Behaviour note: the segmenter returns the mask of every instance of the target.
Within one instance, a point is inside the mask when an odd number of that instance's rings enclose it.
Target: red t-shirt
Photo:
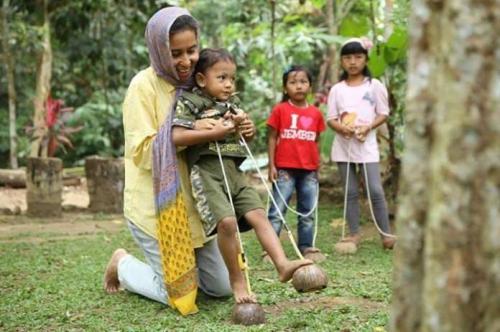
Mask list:
[[[326,129],[322,113],[319,109],[314,106],[309,106],[305,108],[297,107],[288,102],[282,102],[274,107],[272,112],[267,122],[268,125],[276,130],[278,134],[275,155],[275,166],[278,168],[290,168],[310,170],[317,170],[319,166],[319,153],[316,141],[319,134]]]

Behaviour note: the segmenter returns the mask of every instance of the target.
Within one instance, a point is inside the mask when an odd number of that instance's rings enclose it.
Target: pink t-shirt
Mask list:
[[[364,82],[358,86],[348,86],[345,81],[339,82],[331,88],[328,99],[328,110],[327,121],[334,120],[339,121],[344,113],[356,113],[355,126],[370,125],[374,120],[377,115],[389,115],[388,96],[385,86],[378,80],[373,77],[370,81],[367,77]],[[377,143],[375,130],[371,130],[367,136],[365,142],[361,142],[354,137],[347,139],[340,135],[336,135],[332,149],[331,155],[331,159],[336,162],[351,162],[360,163],[379,162],[380,157]]]

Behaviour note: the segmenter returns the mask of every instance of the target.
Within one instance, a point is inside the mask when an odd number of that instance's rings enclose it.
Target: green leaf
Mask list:
[[[384,46],[382,45],[377,45],[379,46],[373,48],[369,55],[370,59],[369,60],[368,67],[374,77],[379,77],[384,74],[385,69],[387,66],[387,64],[384,57]]]
[[[285,23],[291,23],[295,21],[299,21],[301,18],[301,16],[296,14],[294,15],[288,15],[284,16],[283,21]]]
[[[357,37],[363,36],[369,33],[370,27],[370,22],[368,17],[352,16],[343,20],[339,30],[342,36]]]
[[[326,0],[311,0],[311,1],[312,4],[315,8],[320,9],[325,6],[326,2]]]
[[[393,64],[397,62],[402,59],[406,58],[407,46],[408,40],[407,31],[400,28],[397,28],[391,35],[388,40],[385,47],[384,51],[384,55],[385,59],[388,64]]]
[[[407,43],[408,39],[407,31],[399,27],[398,26],[393,32],[387,41],[386,45],[391,48],[399,49],[407,47]]]

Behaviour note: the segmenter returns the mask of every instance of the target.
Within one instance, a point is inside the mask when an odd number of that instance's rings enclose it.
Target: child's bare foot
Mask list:
[[[119,283],[117,271],[117,267],[120,259],[127,255],[127,250],[120,248],[115,250],[110,259],[106,268],[104,275],[104,288],[106,292],[110,294],[118,292],[119,288]]]
[[[342,239],[341,242],[351,242],[355,244],[357,247],[360,244],[361,240],[361,235],[359,233],[355,233],[350,235],[349,236]]]
[[[279,278],[280,282],[286,282],[290,280],[297,269],[303,266],[309,265],[313,264],[313,261],[309,259],[303,259],[299,260],[294,260],[292,261],[288,260],[283,264],[278,267],[277,267],[279,275]]]
[[[247,286],[244,279],[240,280],[242,281],[238,281],[232,282],[232,287],[236,304],[249,303],[256,303],[256,298],[254,294],[249,294],[247,288]]]

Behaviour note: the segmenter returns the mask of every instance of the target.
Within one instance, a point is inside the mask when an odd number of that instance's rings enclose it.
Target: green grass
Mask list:
[[[141,257],[126,228],[116,234],[107,233],[68,240],[55,238],[36,244],[25,242],[0,242],[0,330],[11,331],[242,331],[384,331],[388,318],[388,305],[391,294],[392,253],[382,250],[378,238],[365,239],[358,253],[352,256],[340,256],[333,252],[334,243],[339,239],[340,229],[333,230],[330,224],[331,219],[339,217],[340,211],[323,207],[320,211],[320,230],[316,244],[328,255],[328,260],[321,264],[330,277],[330,285],[322,292],[303,294],[296,293],[291,284],[280,284],[273,269],[259,261],[261,250],[252,231],[243,235],[246,253],[249,260],[252,287],[267,314],[266,325],[247,328],[231,325],[229,318],[232,308],[232,299],[216,300],[200,295],[198,301],[200,313],[187,317],[182,317],[174,311],[159,304],[125,291],[113,296],[106,295],[102,289],[102,273],[111,252],[118,246],[126,247]],[[293,249],[288,241],[284,241],[285,250],[293,258]],[[295,231],[295,220],[289,218],[290,225]]]

